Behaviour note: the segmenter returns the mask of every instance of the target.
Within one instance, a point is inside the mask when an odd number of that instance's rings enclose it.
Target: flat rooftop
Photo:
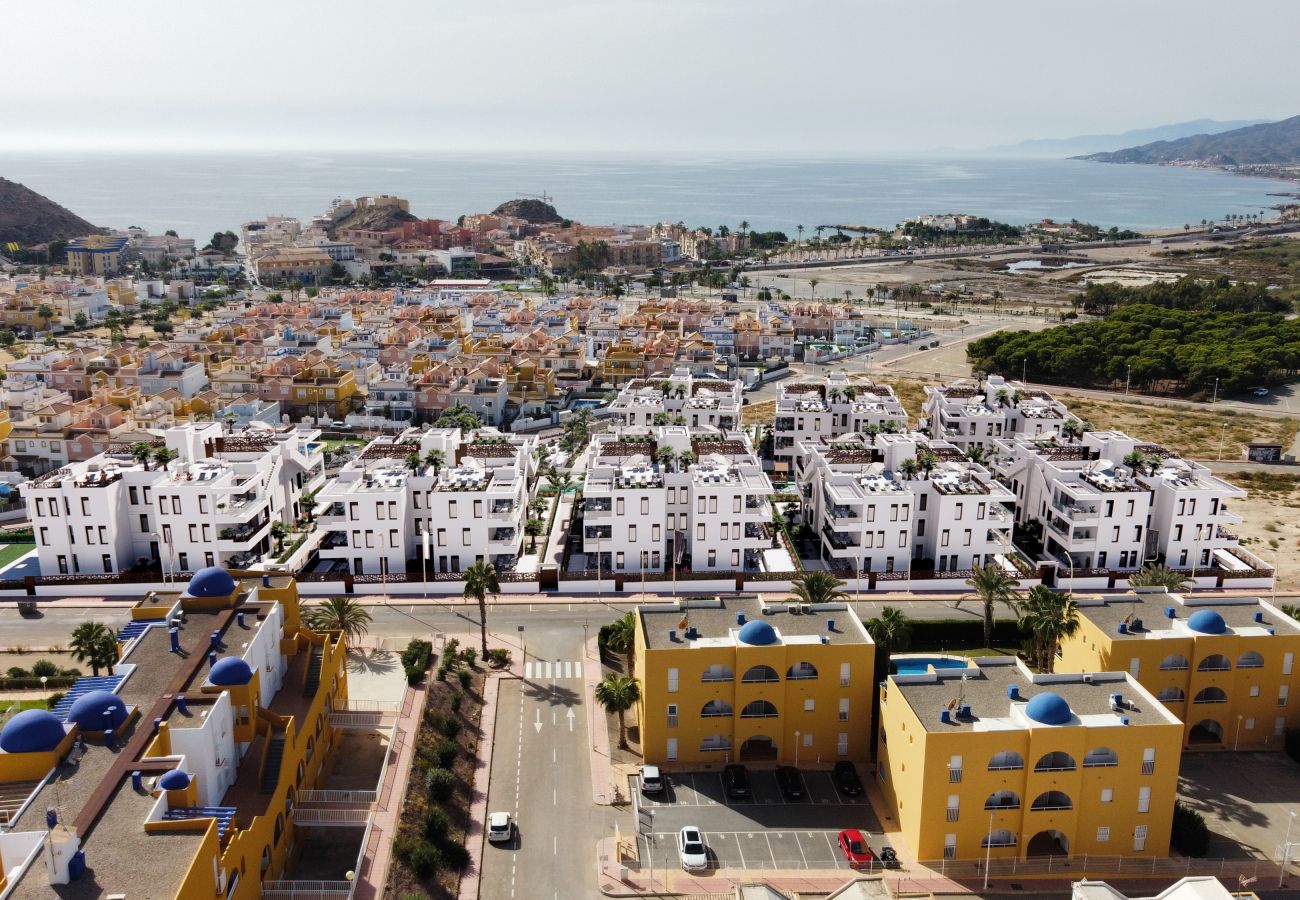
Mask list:
[[[743,625],[737,623],[737,614],[744,613],[745,622],[762,621],[773,628],[778,640],[772,645],[825,643],[835,645],[873,643],[854,613],[844,604],[815,605],[808,614],[790,612],[791,603],[768,604],[756,598],[730,598],[715,601],[683,601],[679,604],[641,606],[638,610],[649,649],[675,649],[737,645],[736,633]],[[684,617],[697,634],[695,638],[687,638],[685,629],[678,627]],[[677,632],[674,639],[669,638],[669,630]],[[833,630],[827,628],[827,622],[834,622]]]
[[[938,670],[925,674],[891,676],[890,703],[895,692],[913,708],[927,732],[974,731],[1008,731],[1053,727],[1124,727],[1123,717],[1128,719],[1128,726],[1179,722],[1123,672],[1084,674],[1035,675],[1013,657],[992,657],[975,660],[974,666]],[[1068,703],[1069,720],[1056,725],[1030,719],[1026,709],[1034,697],[1051,692]],[[1121,693],[1126,704],[1119,712],[1111,709],[1111,694]],[[1014,684],[1018,691],[1018,699],[1010,699],[1007,689]],[[969,705],[970,716],[958,716],[959,707]],[[948,722],[941,721],[941,711],[951,710]]]
[[[1268,637],[1271,629],[1278,634],[1300,635],[1300,624],[1260,598],[1196,598],[1156,591],[1128,593],[1116,596],[1076,597],[1080,615],[1093,623],[1113,640],[1139,640],[1185,638],[1213,636],[1213,632],[1203,632],[1192,628],[1188,621],[1198,611],[1211,610],[1221,618],[1226,630],[1222,633],[1243,636]],[[1174,608],[1175,616],[1172,620],[1165,613],[1167,607]],[[1127,634],[1119,634],[1120,623],[1125,623]],[[1142,626],[1136,631],[1133,627],[1134,620],[1140,620]],[[1257,613],[1263,618],[1256,622]]]

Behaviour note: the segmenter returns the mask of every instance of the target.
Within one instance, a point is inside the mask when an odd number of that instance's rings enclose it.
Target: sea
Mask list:
[[[391,153],[92,153],[0,153],[0,174],[53,199],[94,224],[116,228],[140,226],[155,234],[170,229],[205,242],[215,231],[238,230],[243,222],[270,214],[307,218],[324,212],[333,198],[388,193],[409,199],[414,215],[451,220],[464,213],[488,212],[508,198],[547,196],[562,216],[589,224],[637,224],[669,221],[701,226],[781,230],[793,238],[801,224],[808,239],[816,226],[859,225],[891,227],[916,214],[967,212],[1018,225],[1048,217],[1135,229],[1176,228],[1234,214],[1261,213],[1280,200],[1269,193],[1297,191],[1295,183],[1203,170],[1054,159],[939,158],[789,159],[700,157],[503,156]]]

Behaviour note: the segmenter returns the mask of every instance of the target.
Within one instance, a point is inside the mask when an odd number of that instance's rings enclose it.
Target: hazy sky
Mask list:
[[[1282,118],[1300,113],[1300,69],[1294,53],[1300,20],[1298,0],[644,0],[497,0],[493,2],[270,0],[199,3],[188,0],[122,0],[118,2],[7,2],[3,8],[1,149],[263,148],[726,153],[853,155],[989,146],[1031,138],[1120,131],[1204,117],[1221,119]]]

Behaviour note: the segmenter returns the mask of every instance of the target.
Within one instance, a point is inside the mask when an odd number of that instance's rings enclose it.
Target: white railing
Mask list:
[[[335,712],[330,715],[330,724],[336,727],[378,727],[384,723],[385,714],[377,712]]]
[[[401,701],[368,700],[348,699],[345,704],[335,707],[334,712],[401,712]]]
[[[315,881],[277,880],[264,882],[262,888],[262,897],[266,900],[298,900],[298,898],[346,898],[351,896],[353,882],[345,881]]]
[[[378,794],[378,790],[311,790],[298,793],[299,803],[363,803],[367,804],[375,802]]]
[[[365,825],[368,821],[371,814],[369,810],[359,809],[335,809],[303,808],[299,807],[295,809],[293,816],[297,825],[325,825],[358,826]]]

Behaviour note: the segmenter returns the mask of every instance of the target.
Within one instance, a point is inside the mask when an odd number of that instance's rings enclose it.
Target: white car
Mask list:
[[[487,827],[487,838],[489,842],[502,843],[511,841],[513,837],[514,824],[509,813],[502,811],[489,813]]]
[[[643,793],[649,794],[662,792],[664,788],[664,780],[661,772],[657,766],[650,765],[641,766],[640,775],[641,789]]]
[[[682,868],[689,871],[708,869],[708,859],[706,850],[700,830],[695,826],[686,826],[680,830],[678,837],[678,847]]]
[[[1269,395],[1269,389],[1265,387],[1258,387],[1252,390],[1253,396],[1262,397]]]

